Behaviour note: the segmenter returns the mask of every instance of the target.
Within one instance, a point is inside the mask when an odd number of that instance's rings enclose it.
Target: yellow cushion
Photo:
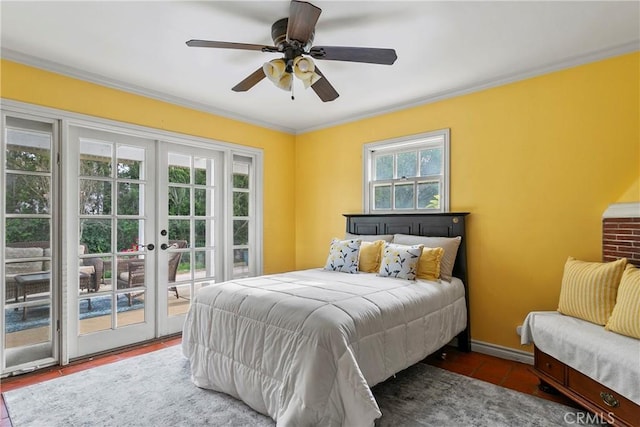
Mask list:
[[[424,247],[419,261],[418,268],[417,278],[428,280],[439,280],[441,267],[441,261],[444,253],[444,249],[440,247],[434,248]]]
[[[569,257],[565,265],[561,289],[558,311],[564,314],[586,320],[599,325],[605,325],[610,316],[615,304],[618,286],[627,262],[626,258],[611,262],[605,263],[580,261]]]
[[[640,270],[629,263],[623,273],[617,295],[616,303],[611,316],[605,327],[605,329],[621,334],[640,339]]]
[[[359,261],[359,270],[364,272],[373,273],[377,273],[380,267],[381,253],[385,240],[377,240],[372,242],[363,241],[360,246]]]

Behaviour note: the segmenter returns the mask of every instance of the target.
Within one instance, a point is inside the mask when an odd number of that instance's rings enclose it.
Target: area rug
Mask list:
[[[24,321],[22,318],[22,309],[5,308],[5,325],[6,333],[10,333],[49,325],[49,305],[29,307],[27,310],[27,317]],[[80,320],[84,319],[106,315],[111,312],[111,296],[91,297],[92,310],[88,309],[88,298],[84,296],[80,297]],[[128,298],[124,295],[118,297],[117,308],[118,312],[140,309],[144,307],[144,300],[134,298],[131,306],[128,305]]]
[[[271,426],[275,424],[271,419],[254,411],[241,402],[224,394],[197,388],[190,381],[189,362],[182,357],[179,345],[169,348],[113,363],[4,393],[5,402],[14,427],[123,426],[185,426]],[[497,426],[558,426],[575,424],[577,410],[569,407],[456,374],[428,365],[419,363],[373,388],[374,394],[383,414],[375,426]]]

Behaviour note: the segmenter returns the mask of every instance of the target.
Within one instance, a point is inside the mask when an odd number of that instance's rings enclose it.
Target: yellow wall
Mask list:
[[[633,183],[621,196],[617,201],[618,203],[631,202],[636,202],[640,201],[640,177],[638,177]],[[640,163],[640,157],[637,162]]]
[[[362,212],[362,148],[364,143],[444,128],[451,128],[451,211],[471,211],[468,221],[468,251],[472,330],[472,339],[528,351],[520,346],[515,330],[529,311],[556,309],[564,263],[569,255],[587,260],[601,260],[601,217],[608,205],[637,194],[640,171],[640,54],[633,53],[434,103],[301,135],[296,138],[296,268],[323,265],[331,237],[344,235],[344,220],[341,214]]]
[[[265,150],[264,203],[266,273],[323,265],[331,237],[344,235],[344,213],[362,212],[362,147],[364,143],[444,128],[451,128],[451,208],[455,211],[468,211],[468,249],[473,339],[519,349],[515,328],[530,310],[555,310],[564,262],[569,255],[589,260],[600,260],[601,216],[608,204],[633,200],[638,194],[640,170],[640,54],[634,53],[443,101],[301,135],[294,136],[100,86],[3,60],[1,64],[0,97],[259,148]]]
[[[290,229],[294,219],[294,170],[295,136],[155,100],[48,72],[2,59],[1,66],[0,97],[119,121],[264,149],[264,245],[264,273],[290,270],[294,268],[294,236]]]

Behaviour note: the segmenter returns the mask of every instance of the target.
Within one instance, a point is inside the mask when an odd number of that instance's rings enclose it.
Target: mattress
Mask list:
[[[640,340],[618,334],[605,330],[603,326],[598,325],[554,311],[548,312],[532,312],[528,314],[523,325],[521,344],[535,343],[538,349],[613,390],[635,403],[640,405]]]
[[[196,294],[186,318],[182,339],[183,353],[190,361],[192,382],[200,387],[223,392],[242,400],[257,411],[270,416],[281,426],[372,426],[381,413],[369,388],[422,359],[447,343],[466,327],[466,308],[463,283],[455,278],[450,282],[410,281],[367,274],[352,274],[313,269],[230,281],[203,288]]]

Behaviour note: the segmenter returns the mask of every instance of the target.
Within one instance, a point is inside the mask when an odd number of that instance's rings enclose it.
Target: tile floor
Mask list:
[[[537,377],[532,374],[528,365],[474,352],[467,353],[461,352],[449,346],[446,350],[446,357],[442,358],[439,354],[435,354],[425,359],[426,363],[460,374],[492,383],[501,386],[571,406],[576,406],[572,401],[561,395],[553,395],[545,393],[539,390]],[[32,373],[2,380],[2,391],[7,391],[26,386],[120,360],[180,344],[182,338],[178,337],[140,346],[123,352],[101,356],[78,362],[62,367],[51,367]],[[2,397],[0,427],[13,427]]]

